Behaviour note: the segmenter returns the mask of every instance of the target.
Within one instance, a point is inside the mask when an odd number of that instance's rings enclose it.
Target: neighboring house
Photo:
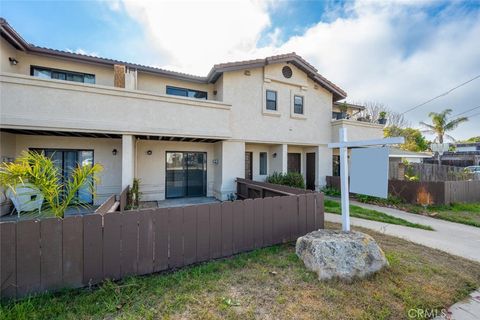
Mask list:
[[[365,107],[360,105],[349,103],[337,101],[333,103],[332,110],[332,119],[334,120],[349,119],[360,113],[361,111],[365,110]],[[347,108],[346,112],[342,112],[342,107],[346,107]]]
[[[389,148],[389,159],[390,163],[400,163],[406,161],[410,163],[422,163],[424,159],[428,159],[432,158],[432,153],[428,152],[416,152],[404,150],[397,148],[393,147]]]
[[[458,143],[454,144],[455,149],[452,151],[445,152],[441,157],[442,164],[463,167],[471,166],[476,165],[480,165],[480,141],[475,143]],[[437,161],[436,158],[431,161]]]
[[[338,128],[349,127],[349,139],[359,139],[382,136],[382,126],[351,120],[331,120],[333,103],[346,97],[344,91],[318,73],[314,67],[294,53],[247,61],[218,64],[204,77],[190,75],[136,64],[38,47],[27,42],[2,18],[0,43],[1,137],[1,160],[12,160],[24,150],[37,150],[53,157],[60,168],[68,173],[68,168],[76,163],[100,163],[105,167],[101,181],[96,187],[99,201],[131,184],[134,177],[139,178],[143,200],[161,200],[174,197],[209,196],[224,199],[236,191],[235,177],[262,180],[274,172],[297,171],[304,176],[308,188],[317,189],[325,184],[325,177],[332,174],[332,151],[326,145],[338,138]]]

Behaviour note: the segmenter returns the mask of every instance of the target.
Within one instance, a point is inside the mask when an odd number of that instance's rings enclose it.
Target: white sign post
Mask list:
[[[341,190],[342,227],[343,232],[349,232],[350,230],[349,198],[349,192],[348,179],[349,175],[348,170],[348,148],[382,146],[392,144],[400,144],[404,143],[404,137],[396,137],[380,139],[357,141],[348,141],[347,136],[347,128],[339,128],[339,143],[329,143],[328,148],[339,148],[340,152],[340,168]],[[387,175],[385,179],[389,179]]]

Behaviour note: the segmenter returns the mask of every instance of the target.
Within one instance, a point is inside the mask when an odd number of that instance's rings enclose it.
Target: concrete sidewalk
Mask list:
[[[480,228],[465,225],[446,221],[416,214],[409,213],[395,209],[368,204],[361,203],[356,201],[350,201],[351,205],[356,205],[364,208],[376,210],[414,223],[418,223],[431,226],[436,231],[431,231],[403,226],[368,220],[357,218],[351,218],[351,224],[355,226],[359,226],[401,238],[433,248],[440,250],[475,261],[480,262]],[[341,223],[341,216],[335,214],[325,213],[325,219],[332,222]]]
[[[434,320],[476,320],[480,319],[480,290],[472,292],[466,300],[457,303],[448,308],[447,314],[436,317]]]
[[[408,213],[400,210],[362,203],[355,201],[350,201],[350,203],[364,208],[371,209],[382,212],[395,217],[401,218],[410,222],[431,226],[436,231],[431,231],[391,224],[351,217],[351,224],[408,240],[420,244],[472,260],[480,262],[480,228],[465,225],[446,221],[420,215]],[[480,319],[480,289],[470,294],[469,298],[450,307],[446,316],[441,316],[434,318],[437,320],[469,320]],[[332,222],[341,223],[341,216],[336,214],[326,213],[325,219]]]

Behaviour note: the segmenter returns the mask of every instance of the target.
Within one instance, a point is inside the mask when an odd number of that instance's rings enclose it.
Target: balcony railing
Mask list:
[[[230,119],[231,105],[220,102],[207,100],[197,100],[134,90],[129,90],[97,85],[41,79],[23,75],[0,73],[0,88],[1,94],[0,101],[2,108],[0,122],[3,127],[13,128],[73,131],[71,130],[112,133],[143,134],[147,135],[162,134],[172,136],[186,136],[204,138],[231,138]]]
[[[376,139],[383,138],[383,131],[384,125],[381,124],[362,121],[346,119],[342,119],[338,120],[332,120],[332,142],[339,142],[339,128],[347,128],[348,134],[347,132],[348,137],[353,137],[357,140]]]

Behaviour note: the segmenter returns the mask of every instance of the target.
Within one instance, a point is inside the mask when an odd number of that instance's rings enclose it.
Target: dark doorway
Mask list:
[[[206,168],[207,160],[207,154],[202,152],[166,152],[166,198],[193,197],[206,196],[206,182],[207,172]]]
[[[307,189],[311,190],[315,190],[315,172],[316,154],[314,153],[307,153],[306,156],[306,183]]]
[[[253,159],[253,153],[251,152],[245,152],[245,179],[248,179],[253,180],[253,171],[252,167]]]
[[[287,168],[288,172],[293,172],[300,173],[301,171],[301,154],[299,153],[288,153],[288,157]]]

